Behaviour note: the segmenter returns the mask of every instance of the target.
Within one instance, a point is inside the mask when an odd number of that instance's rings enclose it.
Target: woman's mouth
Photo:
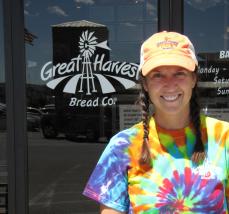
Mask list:
[[[160,96],[165,100],[171,102],[175,101],[176,100],[177,100],[180,95],[181,94],[176,94],[178,95],[168,95]]]

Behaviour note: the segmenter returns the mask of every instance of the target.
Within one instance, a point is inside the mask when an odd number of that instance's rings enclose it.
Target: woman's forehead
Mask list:
[[[179,66],[161,66],[159,67],[158,67],[152,70],[151,72],[166,72],[169,71],[167,72],[178,71],[189,71],[184,68]]]
[[[152,75],[152,74],[157,73],[168,74],[168,75],[178,72],[182,72],[180,71],[190,73],[192,72],[190,72],[184,68],[176,66],[170,66],[166,67],[168,66],[164,67],[165,66],[161,67],[163,66],[159,67],[151,71],[150,71],[148,75]]]

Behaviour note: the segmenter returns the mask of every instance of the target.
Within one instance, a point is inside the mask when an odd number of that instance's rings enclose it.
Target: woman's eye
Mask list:
[[[181,71],[176,73],[175,72],[175,76],[179,77],[183,77],[187,74],[186,73]]]
[[[161,78],[163,76],[159,73],[154,73],[152,76],[152,78]]]

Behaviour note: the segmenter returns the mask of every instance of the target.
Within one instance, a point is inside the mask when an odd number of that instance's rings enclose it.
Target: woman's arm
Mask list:
[[[125,212],[120,212],[106,206],[101,204],[100,207],[100,214],[125,214]]]

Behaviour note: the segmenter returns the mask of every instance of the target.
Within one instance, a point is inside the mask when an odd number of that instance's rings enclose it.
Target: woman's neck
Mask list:
[[[161,114],[155,113],[154,116],[154,118],[156,122],[160,127],[171,130],[181,129],[189,125],[190,121],[190,115],[188,114],[178,114],[180,115],[172,114]]]

